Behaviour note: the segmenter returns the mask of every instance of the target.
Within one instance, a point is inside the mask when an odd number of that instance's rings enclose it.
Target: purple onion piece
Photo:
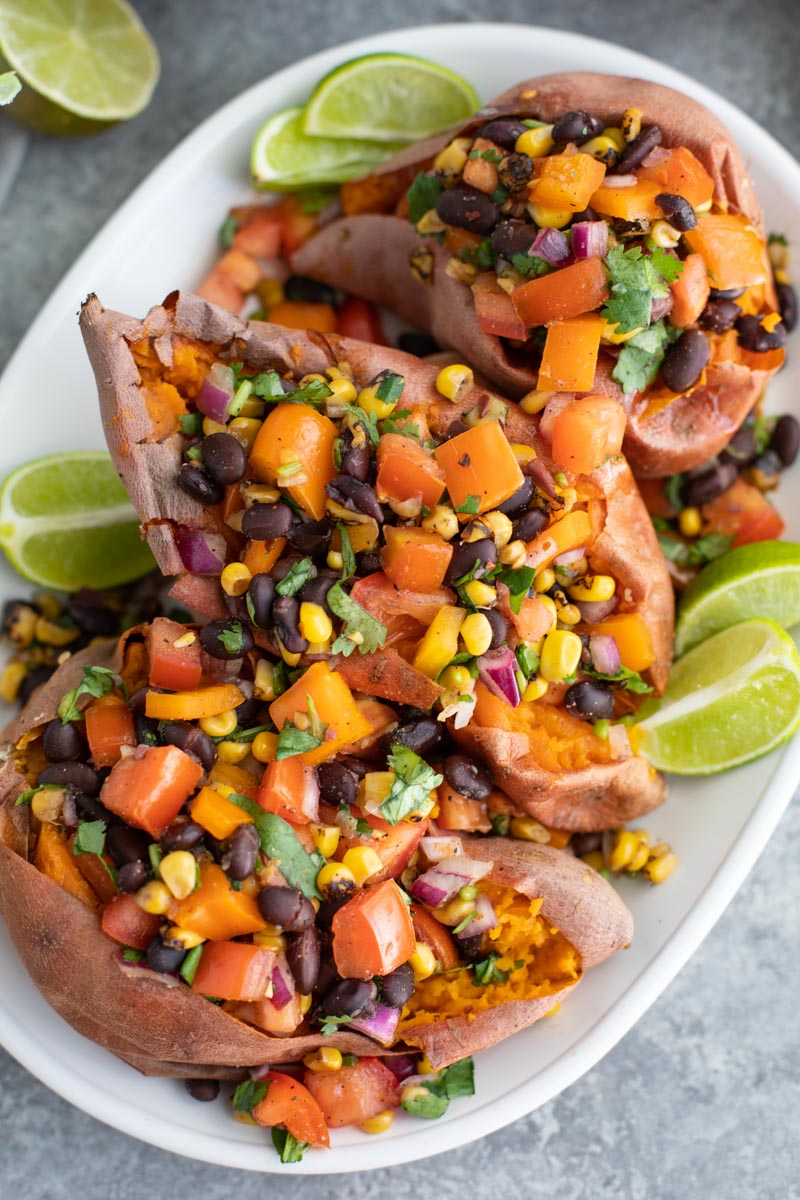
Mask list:
[[[184,568],[193,574],[206,575],[219,575],[225,565],[226,551],[226,543],[222,535],[206,533],[185,527],[179,527],[176,537],[177,546]]]
[[[472,884],[489,873],[491,869],[491,863],[474,859],[462,854],[444,860],[417,877],[410,889],[412,896],[430,907],[438,907],[453,898],[462,887]]]
[[[417,1058],[410,1055],[393,1055],[387,1057],[383,1060],[385,1064],[392,1072],[395,1076],[398,1082],[402,1082],[415,1074],[417,1070]]]
[[[196,399],[196,406],[203,414],[220,423],[225,423],[228,415],[229,406],[234,393],[234,376],[231,368],[221,363],[215,363],[204,380]]]
[[[576,259],[583,259],[591,257],[605,257],[608,251],[608,226],[605,221],[588,221],[575,223],[572,227],[573,239],[573,252]]]
[[[553,266],[563,265],[570,257],[570,249],[568,239],[562,231],[550,227],[540,229],[528,254],[538,257]]]
[[[651,322],[657,321],[668,315],[672,310],[674,302],[674,297],[671,290],[666,297],[660,298],[656,298],[652,301],[651,312]]]
[[[612,635],[595,633],[590,636],[589,645],[593,665],[595,670],[604,675],[614,675],[621,669],[621,659],[616,640]]]
[[[564,552],[556,557],[553,561],[555,566],[567,566],[581,561],[584,556],[586,551],[585,546]]]
[[[641,165],[648,168],[659,165],[669,159],[672,152],[663,146],[656,146],[643,160]]]
[[[144,958],[136,962],[129,962],[124,959],[122,949],[114,953],[114,958],[120,970],[128,977],[139,980],[148,979],[161,983],[170,988],[179,987],[180,979],[177,973],[169,973],[153,971],[148,965]]]
[[[635,173],[627,173],[625,174],[611,175],[607,175],[603,181],[602,186],[606,187],[623,188],[635,187],[638,181]]]
[[[351,1022],[348,1023],[348,1028],[362,1033],[372,1038],[385,1046],[391,1045],[394,1040],[401,1013],[400,1009],[377,1003]]]
[[[281,953],[277,959],[271,975],[273,992],[270,1000],[274,1007],[279,1011],[292,1001],[295,993],[295,984],[285,958]]]
[[[617,596],[605,601],[581,601],[577,603],[580,610],[583,621],[590,624],[602,621],[616,609],[618,601]]]
[[[262,1064],[260,1066],[249,1068],[248,1073],[251,1079],[255,1081],[260,1081],[268,1077],[272,1068],[270,1064]]]
[[[517,663],[513,651],[506,645],[481,655],[477,661],[479,677],[486,687],[495,695],[513,707],[517,707],[522,702],[517,679]]]

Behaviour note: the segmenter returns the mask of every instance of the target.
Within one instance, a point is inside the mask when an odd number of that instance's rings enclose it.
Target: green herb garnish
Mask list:
[[[389,794],[380,806],[379,811],[382,817],[391,825],[395,825],[411,813],[430,805],[430,792],[439,786],[443,780],[443,776],[437,773],[414,751],[398,743],[393,743],[387,759],[388,767],[394,771],[396,777],[392,784]]]
[[[191,986],[195,977],[203,951],[203,946],[199,945],[190,949],[185,956],[179,969],[179,974],[187,984]]]
[[[290,569],[284,577],[276,586],[276,593],[287,597],[294,596],[311,579],[315,577],[316,569],[310,557],[306,557],[292,564]]]
[[[348,580],[355,574],[356,566],[356,561],[347,527],[344,523],[337,523],[337,529],[339,533],[343,566],[340,581],[344,582]]]
[[[475,1095],[473,1060],[468,1057],[453,1064],[439,1073],[436,1077],[429,1080],[423,1085],[427,1093],[401,1103],[404,1110],[413,1115],[429,1119],[435,1119],[442,1116],[447,1109],[450,1101],[458,1097]]]
[[[184,413],[179,416],[179,425],[182,433],[188,436],[193,436],[202,433],[202,414],[196,412],[194,413]]]
[[[232,1099],[232,1105],[235,1110],[251,1115],[254,1108],[266,1098],[270,1080],[256,1081],[249,1079],[242,1082],[236,1087]]]
[[[505,567],[495,575],[495,579],[503,583],[508,587],[510,595],[509,603],[513,613],[519,613],[533,583],[535,575],[535,568],[524,566],[520,568]]]
[[[58,707],[57,713],[63,725],[81,718],[81,714],[77,707],[77,702],[80,697],[87,695],[98,698],[109,694],[116,684],[125,690],[122,681],[119,675],[107,668],[96,666],[83,666],[83,679],[78,686],[65,694]]]
[[[409,220],[416,225],[426,213],[435,207],[439,196],[443,190],[443,182],[435,175],[422,172],[416,176],[407,193]]]
[[[247,797],[231,793],[228,798],[252,817],[261,841],[261,849],[265,856],[273,861],[292,887],[299,888],[308,899],[321,898],[316,883],[316,878],[325,861],[319,852],[308,853],[303,847],[291,825],[275,814],[265,812],[258,804]]]
[[[588,665],[582,668],[588,674],[600,680],[611,683],[620,683],[627,690],[636,694],[646,694],[652,692],[652,687],[645,682],[639,673],[623,666],[614,674],[605,674],[597,671]]]
[[[511,256],[511,265],[518,274],[526,279],[536,278],[551,273],[555,269],[550,263],[535,255],[527,253],[516,253]]]
[[[347,658],[357,647],[361,654],[371,653],[383,646],[387,635],[387,627],[376,619],[344,590],[341,582],[337,582],[329,590],[326,597],[329,608],[344,622],[343,630],[333,643],[331,650],[333,654],[341,654]]]
[[[241,622],[234,622],[229,629],[222,630],[218,635],[219,640],[229,654],[236,656],[243,654],[245,645],[243,627]]]
[[[302,1161],[304,1153],[309,1147],[309,1143],[298,1141],[288,1130],[278,1127],[273,1127],[271,1131],[272,1141],[282,1163],[290,1164]]]
[[[101,820],[91,822],[79,821],[73,845],[73,855],[87,854],[102,855],[105,847],[106,824]]]
[[[469,494],[461,505],[455,506],[454,511],[461,514],[477,515],[479,511],[480,499],[479,495]]]
[[[639,245],[626,250],[621,244],[611,250],[604,260],[609,279],[610,291],[609,299],[601,311],[602,317],[620,333],[626,333],[650,325],[653,299],[667,297],[670,283],[680,275],[683,264],[657,246],[648,257]]]
[[[380,380],[376,388],[376,398],[383,403],[395,403],[399,399],[403,392],[405,384],[404,377],[391,371],[386,371],[381,373]]]

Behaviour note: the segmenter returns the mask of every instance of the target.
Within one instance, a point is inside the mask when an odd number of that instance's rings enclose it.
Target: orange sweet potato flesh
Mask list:
[[[454,135],[471,135],[488,117],[480,114],[462,126],[403,151],[363,180],[345,185],[341,193],[345,216],[324,226],[292,259],[295,271],[350,291],[396,311],[416,327],[430,332],[441,346],[455,349],[497,387],[515,399],[537,387],[537,369],[518,352],[480,328],[469,285],[445,274],[449,253],[431,238],[423,239],[406,218],[393,211],[419,171],[429,169],[436,154]],[[583,108],[614,126],[629,105],[642,109],[644,124],[656,123],[663,131],[665,147],[686,147],[713,181],[715,203],[732,214],[741,213],[763,235],[762,214],[744,161],[723,124],[700,103],[664,86],[647,81],[589,72],[567,72],[525,80],[491,101],[491,116],[535,117],[550,122],[569,111]],[[719,452],[750,411],[778,366],[762,355],[758,361],[712,362],[702,385],[688,396],[675,399],[654,416],[635,401],[629,416],[624,451],[639,477],[665,476],[701,464]],[[594,380],[583,391],[604,392],[622,401],[621,389],[611,378],[613,361],[601,352]],[[431,283],[420,282],[408,270],[409,255],[424,242],[435,258]],[[697,188],[697,173],[683,165]],[[775,307],[771,286],[766,299]]]

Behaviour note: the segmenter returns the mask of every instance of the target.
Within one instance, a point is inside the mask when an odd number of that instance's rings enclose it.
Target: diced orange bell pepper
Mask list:
[[[444,473],[434,458],[424,450],[415,439],[400,434],[387,434],[382,436],[377,449],[378,472],[375,486],[378,497],[381,501],[394,500],[400,502],[418,499],[430,510],[439,502],[445,487]]]
[[[435,591],[442,586],[443,580],[453,554],[453,547],[439,535],[421,528],[386,526],[384,533],[386,545],[380,554],[385,573],[397,587],[423,593]]]
[[[298,714],[308,715],[308,696],[312,699],[319,720],[327,727],[326,738],[320,746],[299,756],[305,764],[312,766],[333,756],[343,747],[370,733],[370,724],[360,712],[349,688],[340,675],[332,671],[325,662],[318,662],[311,665],[297,681],[270,705],[270,718],[280,731],[287,720],[295,721]]]
[[[145,711],[148,717],[167,721],[196,720],[217,715],[230,709],[234,709],[244,701],[244,696],[235,684],[220,684],[197,689],[193,691],[168,694],[149,691],[146,696]]]
[[[591,312],[600,307],[608,297],[608,284],[601,260],[597,257],[590,257],[531,280],[515,288],[511,295],[512,302],[520,319],[527,328],[549,324],[554,321],[567,319]]]
[[[600,186],[606,172],[606,166],[586,153],[554,154],[535,160],[535,178],[529,189],[530,203],[554,210],[580,212],[586,208],[592,196]]]
[[[191,819],[218,840],[227,840],[240,825],[252,822],[252,817],[237,805],[222,795],[212,787],[207,786],[202,788],[190,802],[189,809]]]
[[[303,330],[313,330],[322,334],[336,332],[336,314],[332,306],[327,304],[287,300],[283,300],[270,308],[268,316],[270,322],[289,328]]]
[[[436,818],[437,826],[445,830],[489,833],[492,828],[488,815],[486,801],[481,801],[462,795],[445,782],[437,788],[439,811]]]
[[[612,397],[591,394],[577,398],[556,414],[553,422],[552,441],[552,453],[557,464],[577,474],[589,474],[611,457],[620,453],[626,426],[626,415],[620,403]]]
[[[252,575],[263,573],[268,573],[280,557],[287,543],[285,538],[280,537],[270,541],[256,540],[249,541],[242,559]]]
[[[658,185],[658,191],[682,196],[696,209],[706,204],[713,198],[714,188],[714,181],[700,162],[688,148],[680,146],[671,150],[667,159],[651,166],[641,165],[636,172],[639,179],[646,179]]]
[[[133,895],[121,894],[114,897],[104,909],[101,921],[101,927],[105,933],[120,944],[145,951],[158,931],[162,920],[160,916],[146,912],[137,904]]]
[[[548,326],[546,342],[539,371],[537,387],[543,391],[589,392],[593,387],[599,349],[604,323],[599,315],[587,314],[566,320],[554,322]]]
[[[249,458],[249,470],[256,479],[272,484],[280,480],[293,500],[318,521],[324,516],[327,496],[325,489],[334,477],[333,444],[338,430],[328,417],[305,405],[291,404],[278,404],[263,422]],[[298,482],[292,483],[291,474],[278,475],[281,468],[291,467],[293,463],[299,464]]]
[[[127,823],[142,829],[159,839],[195,789],[204,771],[198,761],[174,745],[143,748],[116,763],[103,784],[100,795],[103,804]]]
[[[684,260],[681,274],[670,286],[673,299],[673,306],[669,316],[670,323],[677,328],[684,328],[695,323],[701,315],[709,296],[710,285],[704,259],[701,254],[691,253]]]
[[[450,970],[458,966],[459,959],[453,938],[448,929],[420,904],[412,903],[410,912],[415,938],[429,947],[444,970]]]
[[[98,897],[80,871],[74,856],[69,848],[67,835],[50,822],[43,822],[39,833],[34,854],[34,864],[38,870],[91,909],[98,908]]]
[[[683,235],[691,250],[702,255],[713,287],[723,290],[760,284],[765,282],[767,275],[763,250],[763,241],[744,216],[729,214],[707,214],[699,217],[697,226]]]
[[[297,1080],[276,1071],[270,1071],[266,1097],[252,1109],[253,1119],[260,1125],[269,1127],[284,1126],[297,1141],[315,1146],[330,1147],[330,1138],[322,1109],[306,1087]]]
[[[177,925],[212,941],[226,940],[263,930],[266,924],[254,899],[243,891],[236,891],[222,869],[216,863],[206,862],[200,865],[200,886],[186,898],[171,905],[167,916]]]
[[[100,768],[113,765],[121,758],[121,746],[135,747],[136,737],[133,715],[127,703],[120,697],[109,695],[94,700],[84,712],[86,733],[90,751],[95,767]]]
[[[615,639],[623,665],[634,671],[641,672],[651,666],[655,659],[650,632],[641,614],[637,612],[612,615],[603,621],[592,625],[592,632],[612,635]]]
[[[205,945],[191,986],[193,991],[222,1000],[250,1002],[263,999],[271,980],[275,959],[275,951],[243,942],[227,941],[209,941]]]
[[[166,617],[156,617],[149,625],[146,637],[147,654],[149,662],[149,682],[151,687],[177,691],[192,690],[199,685],[202,672],[200,643],[195,633],[191,644],[176,646],[176,642],[183,641],[191,631],[181,624]]]
[[[655,201],[655,197],[665,189],[648,179],[639,179],[634,187],[620,187],[604,184],[592,195],[589,204],[594,211],[603,215],[628,221],[656,220],[665,216]]]
[[[511,296],[498,286],[492,289],[476,287],[473,283],[472,290],[478,324],[482,332],[499,337],[504,337],[524,341],[528,335],[527,327],[516,311]]]
[[[468,504],[473,512],[477,500],[477,513],[489,511],[513,495],[523,483],[522,471],[499,421],[489,421],[466,430],[440,445],[435,451],[436,461],[444,471],[447,488],[451,501],[457,510]]]
[[[398,886],[392,879],[360,891],[336,911],[332,924],[334,961],[338,972],[344,978],[368,980],[374,976],[387,974],[406,962],[414,952],[415,944],[414,930],[409,912]]]
[[[587,512],[579,509],[575,509],[541,532],[528,546],[528,553],[526,561],[529,566],[537,567],[549,565],[557,556],[568,551],[586,546],[591,542],[592,536],[591,521]]]
[[[256,801],[264,809],[296,825],[307,824],[318,819],[319,793],[313,767],[303,762],[298,755],[270,762],[266,767],[256,795]]]
[[[114,863],[108,854],[81,853],[75,854],[75,843],[77,834],[73,834],[69,839],[68,846],[81,873],[97,896],[101,903],[107,904],[119,895],[113,873]]]

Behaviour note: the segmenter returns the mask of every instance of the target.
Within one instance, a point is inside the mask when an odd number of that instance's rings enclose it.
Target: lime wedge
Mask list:
[[[252,145],[250,165],[254,186],[266,190],[293,190],[317,184],[345,182],[369,172],[374,166],[390,157],[399,146],[359,140],[337,140],[307,136],[302,129],[302,108],[289,108],[270,117],[257,133]]]
[[[754,619],[736,624],[698,645],[675,664],[666,693],[660,701],[649,702],[640,710],[644,718],[630,729],[631,746],[657,769],[683,775],[705,775],[723,771],[762,756],[785,741],[800,725],[800,658],[791,638],[771,620]]]
[[[24,87],[8,112],[17,120],[44,133],[72,135],[92,132],[134,116],[148,104],[160,72],[157,48],[127,0],[0,0],[0,62],[16,70]]]
[[[675,645],[676,655],[680,655],[710,636],[736,623],[752,617],[766,617],[786,629],[800,622],[800,544],[776,541],[747,544],[731,551],[707,565],[684,593],[679,606]]]
[[[317,86],[305,110],[302,128],[306,134],[336,138],[366,138],[381,142],[418,140],[466,119],[480,107],[479,98],[470,84],[450,70],[421,58],[393,53],[378,53],[350,60],[327,74]]]
[[[30,462],[9,475],[0,489],[0,544],[18,573],[44,587],[70,592],[84,586],[103,589],[129,582],[154,569],[155,564],[147,545],[141,540],[138,520],[108,454],[99,450],[59,454]]]

